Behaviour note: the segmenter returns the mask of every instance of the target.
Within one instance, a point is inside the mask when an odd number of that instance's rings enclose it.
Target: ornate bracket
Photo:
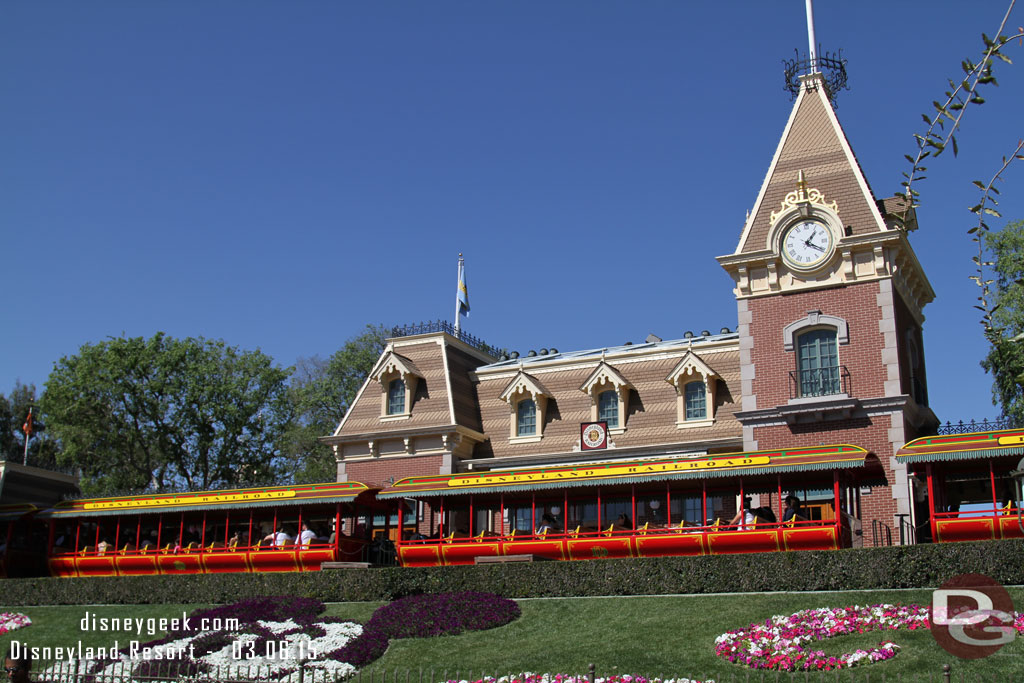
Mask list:
[[[808,188],[804,172],[802,170],[798,172],[797,190],[787,194],[783,201],[779,210],[771,213],[769,219],[773,225],[783,214],[810,204],[816,204],[832,210],[835,214],[839,214],[837,202],[827,202],[822,192],[813,188]]]

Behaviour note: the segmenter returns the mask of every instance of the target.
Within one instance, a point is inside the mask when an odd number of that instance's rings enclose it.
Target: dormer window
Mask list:
[[[537,429],[536,413],[537,413],[535,400],[527,398],[519,401],[517,409],[516,434],[520,437],[536,435]]]
[[[604,421],[609,429],[614,429],[619,427],[618,395],[614,390],[602,391],[598,396],[598,421]]]
[[[681,360],[665,380],[675,387],[677,395],[677,428],[705,427],[714,424],[715,392],[719,375],[691,350]]]
[[[591,399],[590,421],[606,421],[609,433],[622,433],[626,427],[629,399],[632,386],[619,371],[602,360],[579,390],[589,395]]]
[[[392,380],[389,384],[388,391],[387,415],[400,415],[406,412],[405,398],[406,394],[406,388],[405,383],[401,378]]]
[[[684,399],[685,420],[687,421],[707,419],[706,387],[703,381],[688,382],[685,386]]]
[[[371,374],[371,378],[379,383],[381,394],[381,420],[386,421],[405,419],[411,417],[418,382],[422,380],[422,374],[410,360],[393,352],[386,354]]]
[[[521,370],[499,397],[508,404],[510,409],[510,443],[522,443],[535,442],[542,439],[548,403],[553,397],[536,379]]]

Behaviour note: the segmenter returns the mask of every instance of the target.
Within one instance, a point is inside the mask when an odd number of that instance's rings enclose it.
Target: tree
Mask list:
[[[1024,160],[1024,140],[1018,139],[1011,153],[1002,157],[1001,164],[988,182],[972,181],[980,193],[980,200],[968,209],[976,216],[976,223],[967,231],[977,248],[977,255],[971,257],[978,273],[970,277],[980,289],[976,309],[981,311],[981,324],[991,347],[981,367],[994,374],[993,403],[1000,406],[1002,416],[1024,425],[1024,361],[1024,334],[1021,329],[1024,306],[1015,288],[1021,286],[1020,256],[1012,251],[1021,247],[1021,223],[1008,225],[999,233],[992,233],[986,217],[1002,217],[997,209],[999,191],[996,185],[1013,162]],[[979,60],[966,59],[960,64],[964,75],[958,83],[950,78],[944,101],[933,101],[933,112],[921,115],[928,128],[923,134],[915,134],[917,156],[905,155],[912,166],[903,184],[908,200],[906,212],[918,205],[919,192],[914,187],[914,183],[925,179],[923,161],[929,157],[936,158],[950,147],[955,158],[958,152],[957,133],[967,109],[973,105],[983,105],[986,100],[978,94],[981,88],[998,85],[993,70],[996,60],[1012,65],[1012,60],[1003,52],[1003,48],[1024,42],[1024,27],[1017,27],[1017,32],[1009,36],[1004,33],[1017,0],[1010,1],[993,39],[982,33],[983,51]],[[987,268],[995,269],[996,279],[988,279]],[[993,252],[995,261],[986,260],[986,250]]]
[[[992,346],[988,354],[981,366],[993,375],[993,403],[1000,406],[1002,417],[1024,425],[1024,332],[1024,220],[1006,225],[1001,231],[984,233],[985,245],[990,255],[995,278],[990,296],[991,300],[987,336]]]
[[[0,459],[20,463],[25,462],[25,435],[23,429],[30,407],[37,406],[36,386],[16,382],[15,387],[7,397],[0,393]],[[37,407],[33,411],[35,429],[29,440],[27,464],[51,470],[56,469],[57,442],[46,434],[42,428],[45,423],[45,418]]]
[[[259,351],[241,351],[222,342],[196,338],[176,339],[159,332],[151,338],[118,338],[82,346],[78,354],[60,359],[49,377],[41,403],[47,416],[49,433],[61,442],[60,462],[80,469],[82,492],[93,495],[133,490],[206,489],[264,483],[279,478],[281,461],[275,447],[290,419],[286,381],[290,371],[275,366],[271,358]]]
[[[385,345],[386,333],[383,327],[368,325],[363,334],[350,339],[326,361],[320,358],[300,359],[291,382],[288,395],[296,419],[284,435],[282,441],[282,450],[292,462],[295,480],[300,482],[331,481],[336,480],[336,466],[332,449],[318,441],[318,437],[333,433],[355,398],[356,394],[379,357]]]

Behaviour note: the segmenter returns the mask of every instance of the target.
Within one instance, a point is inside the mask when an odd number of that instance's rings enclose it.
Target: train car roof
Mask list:
[[[374,490],[359,482],[335,482],[330,483],[220,490],[215,491],[154,494],[115,497],[66,500],[39,514],[40,518],[53,518],[129,514],[169,511],[198,511],[230,508],[241,509],[320,503],[351,502],[361,494]]]
[[[950,435],[938,435],[918,438],[909,442],[896,452],[896,460],[901,463],[935,462],[944,461],[980,459],[995,457],[1024,455],[1024,429],[1003,430]]]
[[[0,505],[0,522],[4,522],[16,520],[31,513],[35,512],[39,509],[34,505],[27,503],[21,503],[19,504],[10,504]]]
[[[869,452],[861,447],[850,445],[831,445],[814,447],[755,451],[694,457],[670,457],[654,459],[551,466],[524,469],[471,472],[441,476],[422,476],[405,478],[378,493],[377,498],[420,497],[477,493],[496,493],[504,491],[524,491],[560,488],[735,476],[742,476],[863,467]]]

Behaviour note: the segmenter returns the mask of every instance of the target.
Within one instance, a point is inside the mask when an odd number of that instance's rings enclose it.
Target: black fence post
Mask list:
[[[951,679],[951,666],[948,664],[943,664],[943,683],[950,683]]]
[[[594,663],[590,663],[588,666],[588,683],[594,683],[596,676],[596,667]]]

